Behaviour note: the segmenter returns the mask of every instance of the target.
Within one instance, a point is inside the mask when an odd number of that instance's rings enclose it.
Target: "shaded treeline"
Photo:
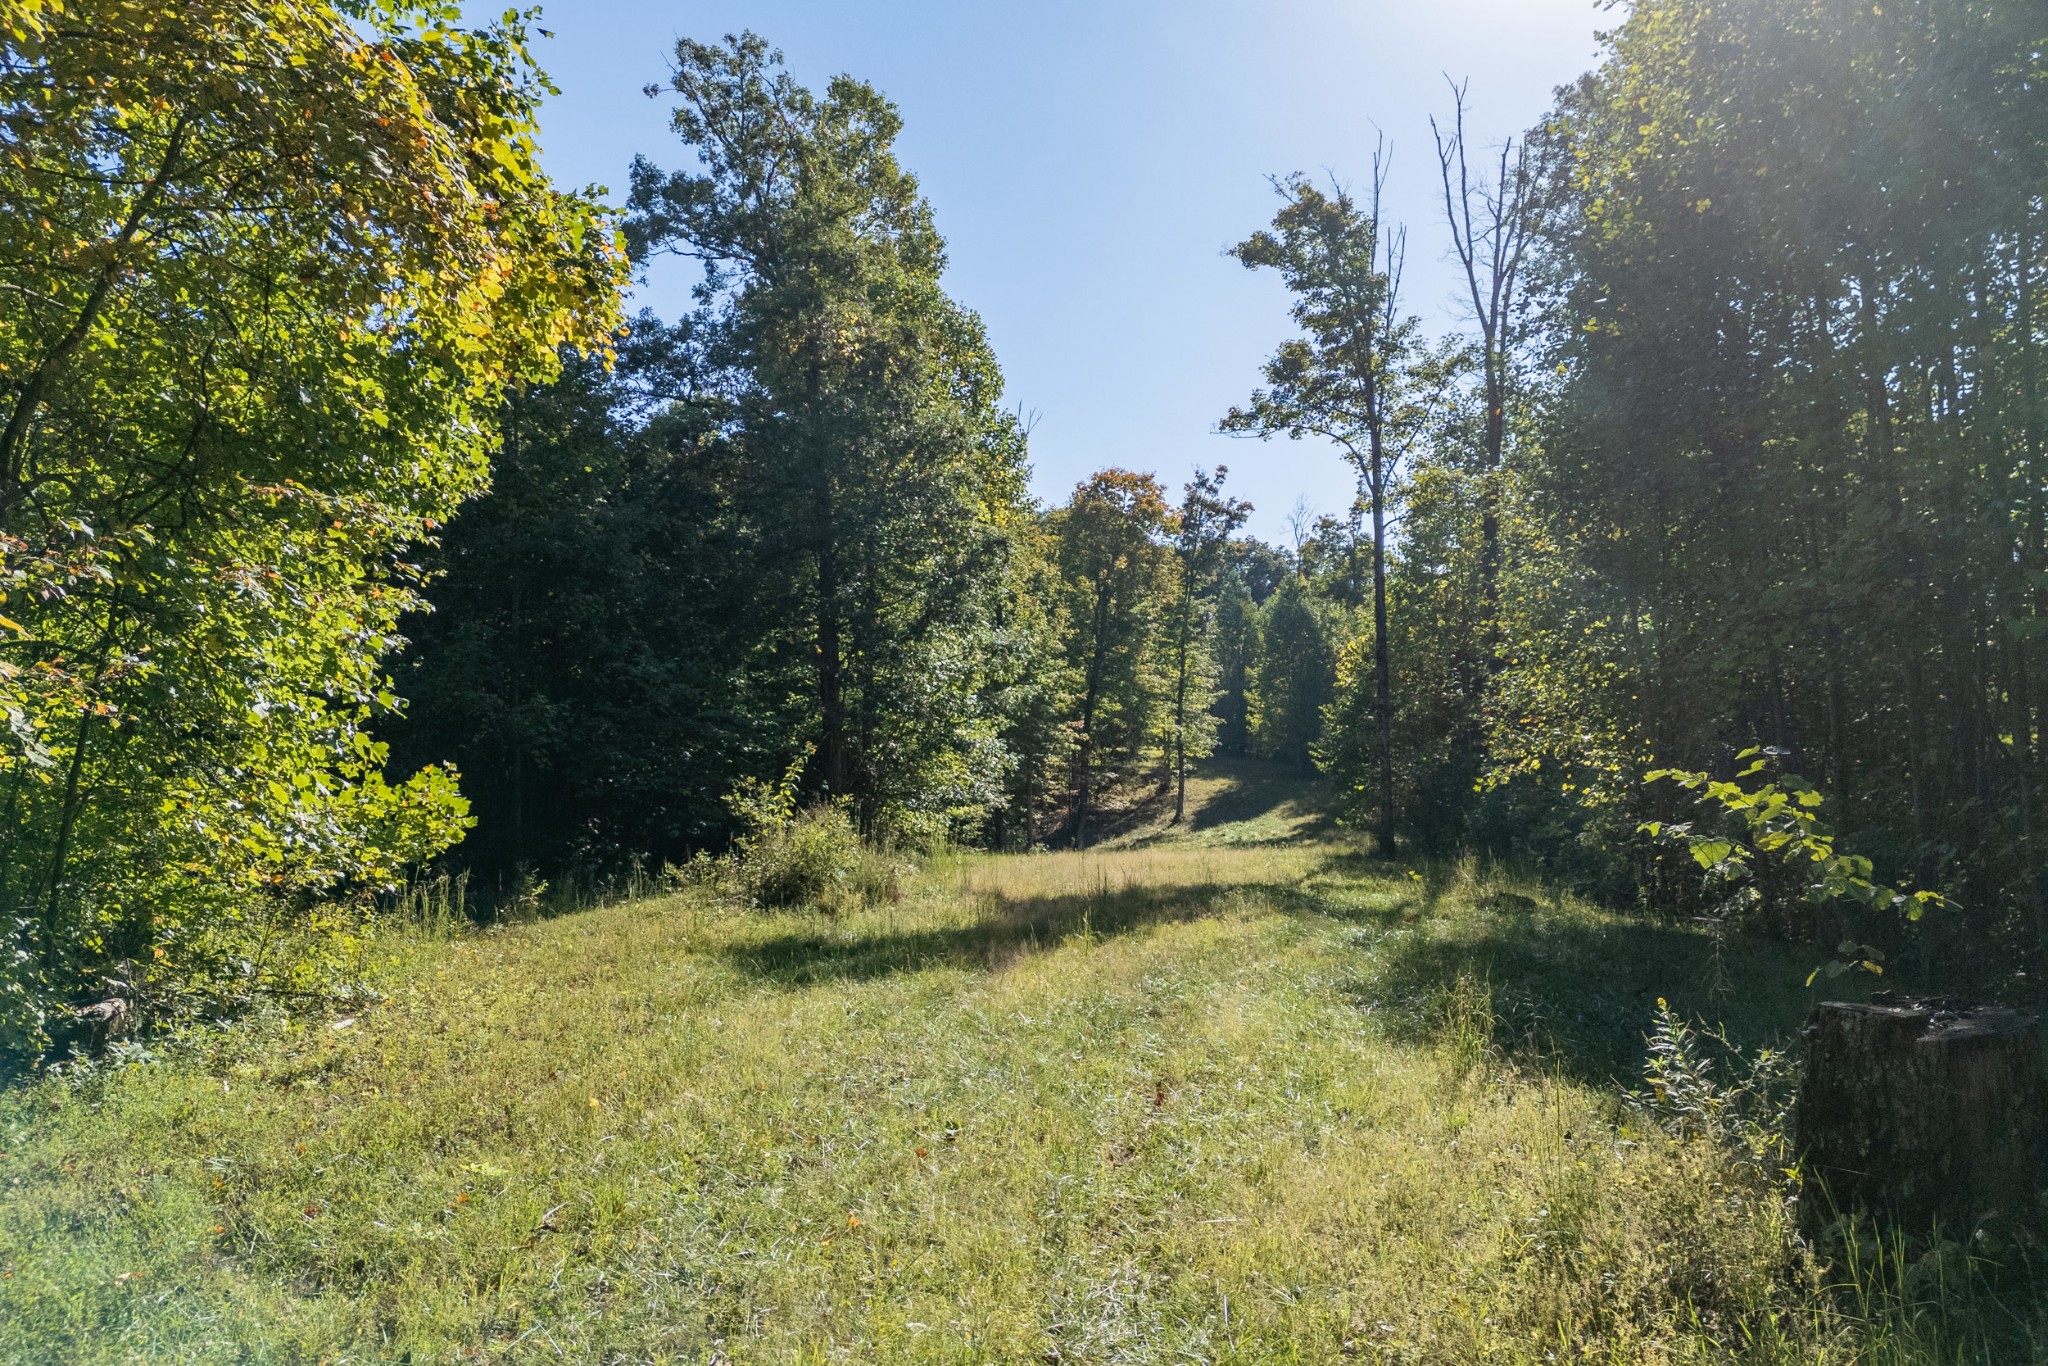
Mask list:
[[[1527,793],[1555,783],[1579,794],[1574,818],[1610,843],[1617,818],[1666,814],[1631,784],[1640,756],[1710,768],[1744,745],[1767,744],[1825,791],[1838,836],[1894,877],[1943,888],[1961,904],[1929,922],[1952,943],[2032,956],[2043,938],[2043,612],[2048,609],[2048,396],[2042,313],[2048,287],[2048,37],[2037,7],[2018,3],[1661,0],[1636,7],[1599,70],[1565,92],[1543,136],[1549,160],[1542,212],[1534,433],[1508,478],[1523,521],[1503,608],[1506,669],[1495,705],[1493,765]]]
[[[1659,763],[1730,772],[1747,747],[1818,784],[1837,846],[1873,856],[1882,878],[1945,890],[1957,903],[1927,921],[1914,962],[1931,973],[2001,971],[2035,958],[2048,925],[2043,839],[2043,611],[2048,609],[2048,438],[2042,312],[2048,286],[2048,85],[2039,15],[2020,4],[1642,0],[1609,39],[1607,57],[1526,137],[1484,151],[1466,142],[1466,92],[1453,86],[1438,145],[1449,249],[1469,285],[1469,336],[1424,346],[1399,302],[1404,230],[1381,219],[1377,170],[1364,197],[1297,178],[1278,182],[1283,208],[1237,255],[1282,275],[1302,331],[1273,354],[1261,391],[1225,425],[1253,434],[1334,439],[1360,470],[1358,554],[1386,565],[1389,607],[1383,626],[1336,630],[1339,666],[1315,751],[1357,819],[1442,849],[1465,842],[1542,861],[1599,892],[1754,918],[1733,870],[1673,861],[1638,834],[1639,822],[1691,817],[1683,796],[1642,782]],[[1831,933],[1838,920],[1781,912],[1762,917],[1785,932]],[[1906,926],[1863,919],[1853,931],[1905,948]]]
[[[435,612],[415,621],[404,676],[413,708],[390,732],[403,755],[454,757],[462,768],[478,827],[457,856],[475,868],[608,875],[633,860],[658,864],[724,843],[735,819],[725,799],[747,779],[774,780],[798,759],[806,801],[845,803],[866,834],[920,845],[949,836],[1017,846],[1092,838],[1101,812],[1164,772],[1176,781],[1213,746],[1213,612],[1228,544],[1248,509],[1222,494],[1222,472],[1196,474],[1177,504],[1151,475],[1106,470],[1049,513],[1025,496],[1024,431],[997,403],[1001,379],[978,322],[938,287],[945,256],[927,205],[891,150],[899,119],[871,88],[844,77],[818,95],[795,84],[761,41],[750,37],[678,47],[675,127],[695,165],[674,174],[638,161],[625,233],[638,260],[673,251],[704,264],[696,311],[673,327],[645,315],[626,331],[615,365],[571,364],[557,382],[522,390],[505,409],[493,490],[448,530],[433,560]]]

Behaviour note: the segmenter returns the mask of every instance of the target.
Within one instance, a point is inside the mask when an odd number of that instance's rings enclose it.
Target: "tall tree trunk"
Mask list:
[[[508,660],[510,669],[509,689],[511,701],[512,732],[510,750],[511,825],[514,850],[524,851],[529,847],[526,835],[525,757],[528,742],[524,712],[524,664],[526,658],[521,641],[523,633],[523,574],[515,572],[509,576],[511,592]],[[514,404],[507,426],[507,457],[516,464],[520,451],[518,409]]]
[[[820,730],[819,763],[824,787],[831,799],[850,795],[851,775],[844,697],[844,669],[841,614],[843,589],[828,436],[822,432],[824,376],[822,364],[814,357],[808,367],[805,382],[804,415],[808,451],[812,466],[811,546],[815,557],[815,668]]]
[[[2034,586],[2022,608],[2036,625],[2048,617],[2048,470],[2042,466],[2048,451],[2040,405],[2039,353],[2035,341],[2034,257],[2040,238],[2030,209],[2018,233],[2015,269],[2017,291],[2015,314],[2021,412],[2021,436],[2025,473],[2025,569],[2035,576]],[[2041,789],[2039,732],[2042,725],[2032,657],[2039,648],[2024,639],[2015,642],[2016,723],[2025,829],[2031,831],[2040,815],[2031,806]],[[2048,948],[2048,873],[2029,840],[2030,889],[2037,941]]]
[[[1192,570],[1184,567],[1178,628],[1174,711],[1173,760],[1176,788],[1174,812],[1170,825],[1178,825],[1184,819],[1187,776],[1186,738],[1187,716],[1187,694],[1189,681],[1193,598]]]
[[[1104,652],[1113,593],[1106,577],[1098,577],[1091,648],[1082,701],[1081,727],[1076,756],[1075,794],[1072,817],[1073,847],[1084,848],[1087,840],[1087,825],[1091,810],[1096,711],[1099,699],[1104,663]]]
[[[1175,753],[1174,757],[1176,790],[1174,812],[1170,825],[1178,825],[1184,819],[1185,809],[1187,772],[1185,738],[1181,730],[1177,726],[1174,743]]]
[[[1376,450],[1372,458],[1373,474],[1370,483],[1373,541],[1372,558],[1375,630],[1375,717],[1381,799],[1377,835],[1378,851],[1382,857],[1392,858],[1395,852],[1395,820],[1393,774],[1391,754],[1392,690],[1386,575],[1385,519],[1386,470],[1383,456]]]
[[[829,478],[820,477],[814,496],[814,516],[816,520],[816,686],[818,695],[820,727],[820,766],[827,794],[834,798],[849,795],[850,774],[843,689],[843,652],[840,615],[841,587],[832,493]]]
[[[510,690],[512,707],[511,767],[512,829],[515,848],[526,849],[525,815],[527,806],[524,780],[527,739],[524,711],[524,657],[520,644],[523,627],[522,599],[523,595],[523,580],[516,573],[512,580],[511,621],[509,658],[511,662]]]
[[[1032,851],[1035,841],[1035,811],[1037,796],[1033,775],[1038,771],[1041,756],[1035,753],[1027,753],[1019,757],[1023,776],[1019,788],[1022,828],[1022,851],[1028,853]]]
[[[1486,674],[1490,677],[1498,673],[1503,664],[1499,581],[1502,558],[1499,517],[1499,483],[1504,451],[1505,358],[1489,336],[1485,359],[1485,392],[1487,407],[1481,480],[1481,609],[1483,614],[1482,639]]]
[[[884,793],[868,757],[875,754],[879,721],[875,713],[876,686],[873,643],[880,637],[878,583],[870,564],[865,573],[857,566],[851,577],[865,587],[858,610],[852,614],[850,640],[845,641],[843,675],[851,674],[855,701],[850,713],[847,759],[850,789],[855,793],[858,826],[863,836],[872,837],[880,827]]]
[[[1931,857],[1933,843],[1927,786],[1928,768],[1924,666],[1911,642],[1927,638],[1922,619],[1926,585],[1925,563],[1908,515],[1910,495],[1898,467],[1888,367],[1879,350],[1882,336],[1875,262],[1871,262],[1860,279],[1860,320],[1872,485],[1890,497],[1889,518],[1900,578],[1912,588],[1905,621],[1891,623],[1905,645],[1907,784],[1916,876],[1924,886],[1934,881]]]

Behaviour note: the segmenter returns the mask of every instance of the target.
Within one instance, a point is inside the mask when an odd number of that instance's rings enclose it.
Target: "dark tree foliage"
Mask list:
[[[618,374],[578,363],[552,386],[525,391],[508,407],[493,491],[452,524],[436,562],[435,612],[418,623],[405,679],[415,701],[407,723],[394,729],[401,751],[457,759],[479,824],[461,854],[475,868],[496,873],[524,863],[546,870],[614,871],[635,857],[657,863],[724,840],[729,815],[721,799],[741,777],[769,775],[801,721],[785,700],[800,681],[801,640],[775,629],[774,607],[789,581],[736,510],[737,453],[718,431],[716,406],[675,387],[688,374],[689,334],[642,316],[622,351]]]
[[[1009,764],[1003,799],[990,814],[985,836],[992,848],[1029,850],[1061,822],[1077,741],[1074,718],[1081,686],[1070,660],[1068,598],[1061,581],[1057,539],[1050,520],[1036,514],[1016,526],[988,645],[991,707],[1000,719],[999,737]]]
[[[1759,741],[1822,786],[1844,844],[1879,856],[1885,874],[1950,891],[1964,909],[1929,921],[2015,948],[2048,937],[2043,860],[2048,423],[2043,313],[2048,293],[2048,37],[2038,4],[1949,0],[1644,0],[1613,36],[1604,65],[1564,94],[1546,133],[1558,150],[1537,280],[1555,385],[1523,476],[1530,538],[1502,584],[1506,659],[1493,742],[1496,772],[1609,839],[1650,801],[1631,787],[1647,759],[1706,768]]]
[[[1312,765],[1313,751],[1323,731],[1324,709],[1333,700],[1336,665],[1337,608],[1300,576],[1284,581],[1264,610],[1255,687],[1255,739],[1261,753],[1307,771]]]
[[[1264,605],[1285,579],[1297,571],[1294,554],[1285,548],[1247,536],[1234,538],[1225,547],[1224,561],[1243,586],[1254,604]]]
[[[1211,682],[1215,666],[1215,600],[1222,557],[1231,536],[1253,510],[1249,504],[1221,493],[1228,468],[1220,466],[1211,474],[1197,468],[1171,523],[1171,544],[1175,560],[1169,621],[1164,637],[1169,681],[1166,750],[1175,790],[1173,824],[1185,818],[1187,780],[1192,762],[1207,756],[1216,747]]]
[[[1251,751],[1250,693],[1259,652],[1259,608],[1239,568],[1226,566],[1220,577],[1215,622],[1217,674],[1214,712],[1218,721],[1217,745],[1223,753],[1242,757]]]
[[[901,117],[871,86],[841,75],[820,95],[797,85],[763,41],[748,33],[719,45],[679,42],[671,87],[679,102],[672,122],[695,164],[670,173],[636,160],[627,233],[638,256],[675,252],[703,264],[695,328],[710,384],[725,398],[720,427],[742,469],[734,493],[767,561],[789,571],[791,591],[774,604],[774,620],[802,631],[812,674],[803,689],[804,724],[790,739],[815,744],[812,791],[852,802],[863,829],[933,838],[999,801],[1004,758],[987,702],[985,641],[1001,586],[1007,531],[1023,511],[1023,439],[1017,423],[998,408],[1002,381],[979,321],[940,288],[945,252],[928,204],[893,152]]]
[[[1173,517],[1161,485],[1151,474],[1110,468],[1082,484],[1052,519],[1066,598],[1068,661],[1078,685],[1074,723],[1076,741],[1065,837],[1078,847],[1088,844],[1104,792],[1134,777],[1166,711],[1166,687],[1153,646],[1172,586],[1172,554],[1165,540]]]

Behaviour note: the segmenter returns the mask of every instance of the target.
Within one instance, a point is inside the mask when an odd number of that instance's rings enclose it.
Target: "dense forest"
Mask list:
[[[1300,520],[1284,546],[1253,539],[1226,474],[1147,451],[1044,502],[1029,493],[1028,425],[1005,405],[994,341],[943,285],[947,251],[884,94],[850,75],[807,89],[761,37],[679,43],[666,87],[676,142],[636,159],[622,206],[554,188],[537,166],[539,74],[520,17],[472,30],[423,5],[9,0],[0,63],[0,541],[1,893],[9,918],[0,1041],[38,1048],[67,1012],[290,986],[328,934],[436,870],[470,872],[478,900],[679,867],[745,840],[764,794],[893,849],[1087,847],[1147,810],[1182,811],[1189,777],[1219,752],[1315,771],[1381,855],[1470,849],[1535,864],[1597,896],[2003,975],[2041,962],[2048,917],[2048,33],[2026,3],[1638,0],[1540,126],[1496,142],[1469,131],[1459,86],[1437,120],[1442,219],[1401,226],[1383,215],[1384,158],[1363,148],[1357,183],[1283,175],[1269,224],[1247,223],[1231,254],[1291,298],[1296,329],[1212,416],[1247,441],[1323,438],[1356,469],[1348,515]],[[1430,334],[1401,290],[1409,244],[1452,256],[1470,293],[1464,328]],[[622,320],[622,290],[667,254],[702,267],[690,312]],[[1710,816],[1658,768],[1739,780]]]

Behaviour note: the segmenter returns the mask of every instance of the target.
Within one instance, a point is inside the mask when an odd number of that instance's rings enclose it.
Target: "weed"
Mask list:
[[[1725,1028],[1697,1028],[1678,1015],[1661,997],[1648,1041],[1648,1056],[1644,1071],[1648,1092],[1633,1092],[1632,1099],[1675,1135],[1703,1137],[1727,1145],[1761,1172],[1782,1172],[1791,1154],[1790,1121],[1794,1077],[1789,1055],[1780,1049],[1760,1048],[1746,1056],[1728,1037]],[[1716,936],[1714,962],[1723,964]]]

